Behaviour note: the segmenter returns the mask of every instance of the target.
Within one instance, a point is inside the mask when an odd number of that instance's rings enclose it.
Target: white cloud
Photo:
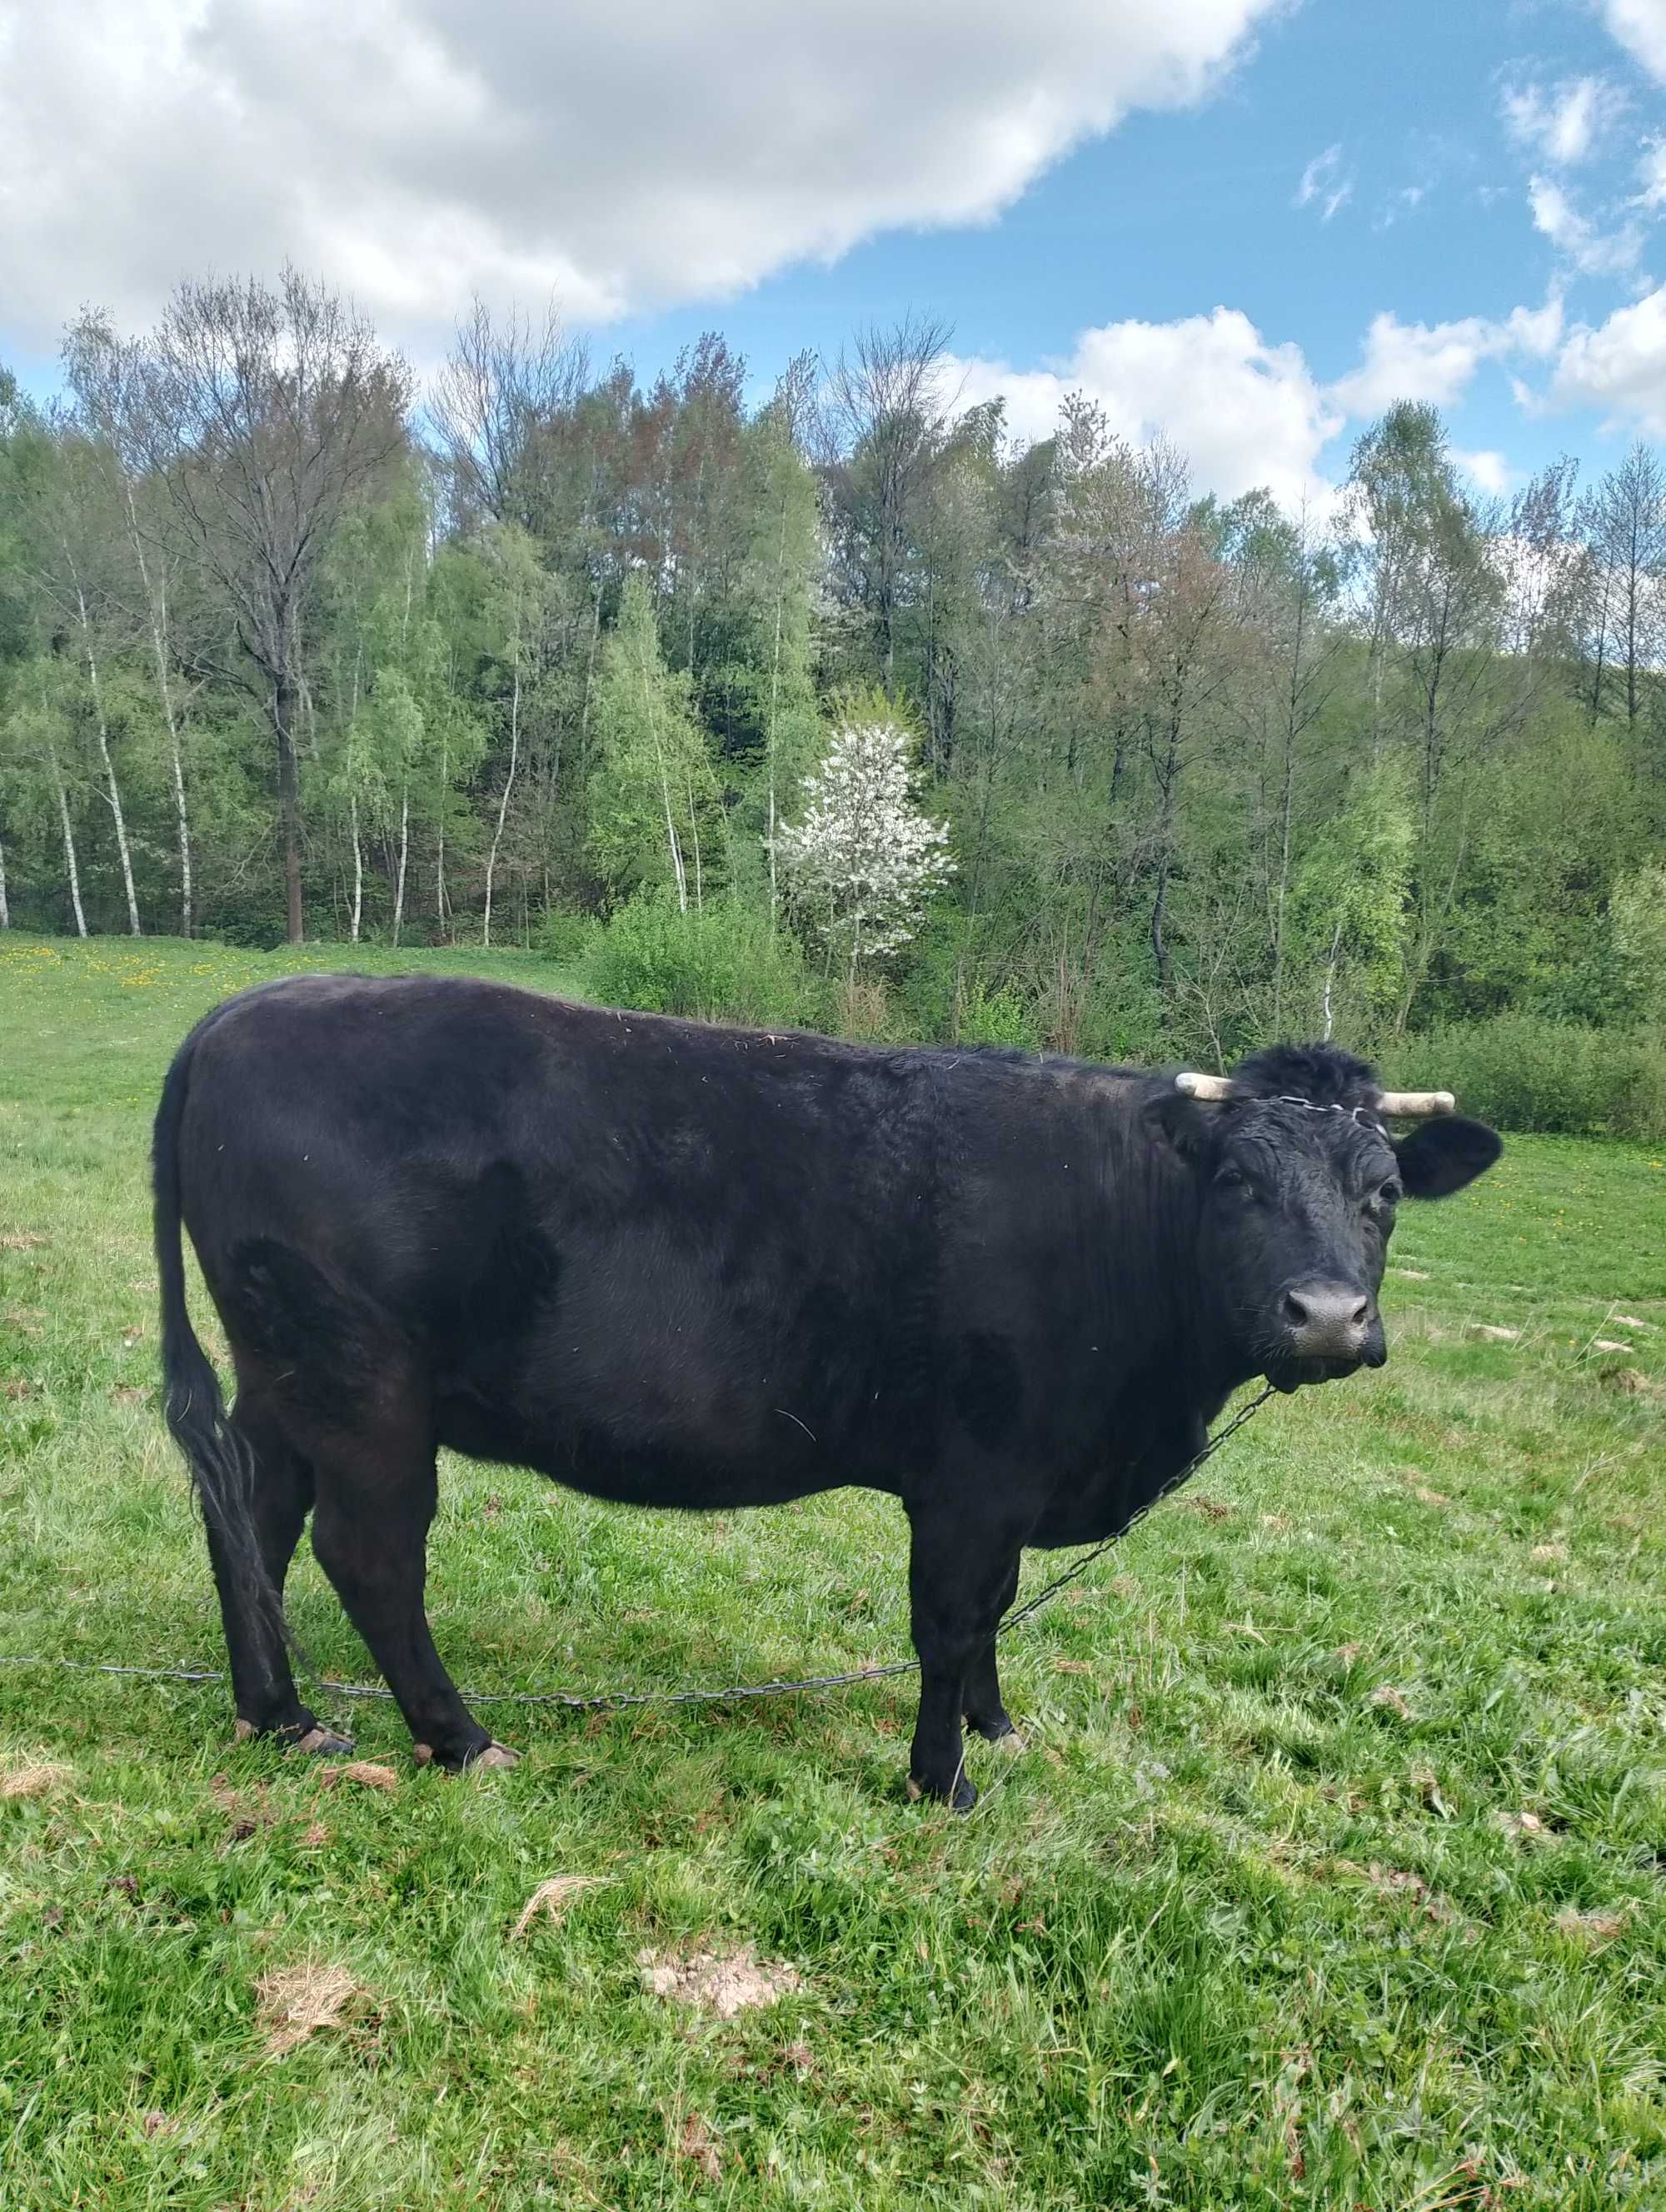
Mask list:
[[[1339,142],[1316,155],[1306,164],[1292,204],[1299,208],[1317,201],[1321,206],[1320,221],[1327,223],[1353,196],[1354,178],[1343,173],[1342,149]]]
[[[1446,407],[1461,398],[1482,361],[1518,352],[1545,357],[1554,351],[1561,336],[1563,313],[1560,298],[1553,294],[1538,310],[1518,307],[1502,321],[1473,316],[1430,325],[1402,323],[1391,311],[1377,314],[1368,329],[1360,366],[1329,386],[1329,396],[1353,416],[1375,416],[1402,399]]]
[[[1481,490],[1490,495],[1502,494],[1513,480],[1514,473],[1503,453],[1494,449],[1468,450],[1453,448],[1451,457],[1455,463],[1468,475]]]
[[[1596,328],[1581,325],[1570,333],[1558,359],[1547,399],[1550,406],[1587,406],[1604,410],[1611,422],[1633,422],[1652,435],[1666,435],[1666,286],[1661,286],[1614,313]]]
[[[1373,230],[1382,232],[1392,228],[1400,220],[1414,213],[1428,195],[1429,186],[1420,183],[1402,187],[1390,194],[1380,205],[1372,224]]]
[[[1666,8],[1662,0],[1602,0],[1602,12],[1608,31],[1657,81],[1666,84]]]
[[[1218,306],[1212,313],[1159,324],[1127,319],[1081,332],[1069,357],[1028,370],[983,357],[951,362],[963,406],[1004,396],[1008,428],[1021,441],[1037,441],[1054,433],[1065,395],[1079,391],[1098,403],[1112,428],[1134,443],[1164,435],[1189,457],[1195,488],[1229,498],[1256,486],[1267,485],[1286,510],[1327,506],[1335,489],[1322,469],[1322,452],[1349,421],[1372,418],[1402,399],[1450,406],[1462,398],[1477,368],[1487,361],[1566,358],[1562,301],[1554,293],[1539,308],[1519,307],[1500,320],[1472,317],[1432,325],[1402,323],[1389,311],[1375,317],[1365,336],[1359,368],[1329,386],[1317,381],[1298,345],[1269,343],[1243,312]],[[1485,492],[1503,491],[1516,477],[1503,453],[1487,447],[1456,455]],[[1517,383],[1518,404],[1539,411],[1545,404]]]
[[[1521,352],[1537,357],[1548,357],[1560,343],[1564,328],[1564,308],[1560,295],[1553,290],[1541,308],[1516,307],[1502,325],[1507,343],[1499,350]]]
[[[1032,441],[1052,434],[1066,393],[1084,391],[1103,408],[1112,428],[1134,441],[1164,434],[1189,457],[1195,489],[1229,497],[1264,484],[1287,509],[1329,495],[1317,467],[1320,450],[1343,425],[1295,344],[1268,344],[1243,313],[1218,306],[1211,313],[1158,324],[1128,319],[1083,331],[1068,359],[1044,369],[1016,371],[1000,362],[977,359],[956,363],[966,404],[1004,393],[1009,424],[1018,436]]]
[[[1550,89],[1534,84],[1505,87],[1500,101],[1505,119],[1512,135],[1541,159],[1555,167],[1573,167],[1588,159],[1610,124],[1616,120],[1627,104],[1624,93],[1603,76],[1586,76],[1562,81]]]
[[[1446,407],[1461,397],[1482,360],[1503,349],[1507,341],[1505,325],[1474,317],[1429,325],[1402,323],[1391,311],[1375,316],[1365,337],[1362,364],[1329,386],[1330,397],[1353,416],[1373,416],[1402,399]]]
[[[1666,136],[1645,139],[1638,166],[1638,175],[1641,189],[1633,204],[1651,212],[1666,210]]]
[[[1469,317],[1429,325],[1403,323],[1390,311],[1376,315],[1367,331],[1359,366],[1325,388],[1328,398],[1355,419],[1378,416],[1399,400],[1449,407],[1460,401],[1483,362],[1523,357],[1547,359],[1554,354],[1563,337],[1564,312],[1560,296],[1553,291],[1541,307],[1517,307],[1502,319]]]
[[[1204,96],[1279,0],[1037,0],[1019,9],[1001,0],[802,0],[505,1],[469,10],[441,0],[0,0],[0,250],[12,336],[40,346],[83,301],[106,303],[125,322],[149,319],[183,270],[271,269],[286,254],[355,290],[390,334],[421,347],[447,325],[471,289],[539,302],[553,290],[575,320],[733,292],[799,258],[834,256],[887,227],[988,221],[1076,142],[1110,129],[1132,108],[1183,106]]]
[[[1529,197],[1535,228],[1550,240],[1565,259],[1582,274],[1593,276],[1622,275],[1634,267],[1640,253],[1643,237],[1634,224],[1628,223],[1616,233],[1605,234],[1576,210],[1564,189],[1553,179],[1537,174],[1530,179]]]

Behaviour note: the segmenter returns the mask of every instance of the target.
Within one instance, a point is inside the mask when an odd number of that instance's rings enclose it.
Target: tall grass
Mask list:
[[[1481,1023],[1439,1026],[1408,1040],[1402,1049],[1386,1057],[1397,1084],[1454,1090],[1465,1109],[1509,1130],[1583,1135],[1622,1135],[1646,1141],[1666,1141],[1666,1034],[1651,1030],[1613,1030],[1523,1013],[1505,1013]]]

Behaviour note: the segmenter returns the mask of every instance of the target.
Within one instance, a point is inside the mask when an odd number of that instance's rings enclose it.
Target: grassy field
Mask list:
[[[1405,1214],[1387,1292],[1393,1356],[1384,1373],[1271,1406],[1200,1479],[1010,1646],[1006,1680],[1031,1748],[1015,1760],[972,1749],[983,1801],[968,1820],[904,1802],[910,1681],[759,1706],[590,1717],[484,1709],[528,1757],[515,1772],[457,1780],[417,1771],[391,1706],[352,1707],[365,1779],[233,1742],[225,1690],[0,1665],[0,2199],[9,2208],[747,2207],[1666,2207],[1666,1158],[1636,1147],[1523,1138],[1472,1194]],[[145,1158],[153,1097],[170,1050],[200,1010],[287,960],[215,948],[0,940],[0,1654],[213,1667],[222,1661],[199,1533],[158,1414]],[[857,1665],[906,1646],[901,1516],[860,1493],[726,1521],[609,1510],[508,1470],[447,1468],[429,1593],[440,1646],[472,1689],[715,1682]],[[751,1954],[779,1996],[732,2017],[648,1984],[728,1954]],[[306,1553],[292,1589],[299,1632],[328,1672],[363,1680],[368,1662]],[[536,960],[457,956],[446,963],[554,983]],[[541,1883],[572,1884],[514,1932]]]

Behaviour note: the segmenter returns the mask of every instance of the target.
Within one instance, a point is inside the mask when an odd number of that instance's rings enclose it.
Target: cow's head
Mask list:
[[[1237,1354],[1282,1389],[1342,1376],[1387,1358],[1377,1297],[1399,1200],[1444,1197],[1465,1187],[1499,1158],[1502,1141],[1488,1126],[1453,1115],[1450,1094],[1385,1094],[1369,1065],[1331,1046],[1280,1047],[1247,1059],[1229,1079],[1182,1075],[1160,1109],[1165,1127],[1200,1180],[1203,1283]],[[1426,1117],[1411,1135],[1396,1139],[1387,1128],[1388,1117]]]

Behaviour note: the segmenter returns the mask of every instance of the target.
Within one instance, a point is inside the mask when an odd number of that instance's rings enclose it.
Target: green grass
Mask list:
[[[1661,1459],[1666,1414],[1666,1165],[1657,1150],[1521,1139],[1473,1194],[1408,1214],[1394,1255],[1387,1370],[1270,1407],[1196,1482],[1013,1643],[1005,1668],[1031,1748],[1010,1762],[974,1747],[983,1802],[966,1820],[903,1802],[910,1681],[759,1706],[592,1717],[485,1708],[528,1757],[514,1773],[457,1781],[417,1771],[391,1707],[353,1707],[361,1753],[397,1771],[392,1796],[233,1740],[224,1691],[0,1666],[0,1784],[50,1762],[35,1793],[0,1796],[0,2201],[24,2208],[849,2207],[1523,2208],[1666,2205],[1666,1774]],[[199,1534],[158,1414],[144,1151],[159,1076],[189,1021],[228,990],[291,963],[214,948],[17,940],[0,948],[0,1651],[215,1667],[222,1656]],[[891,1504],[859,1494],[709,1521],[604,1508],[512,1471],[451,1465],[432,1552],[431,1604],[441,1650],[473,1688],[721,1681],[864,1663],[905,1645],[902,1524]],[[775,2006],[720,2021],[645,1991],[637,1954],[745,1946],[802,1977]],[[334,2025],[273,2056],[256,1984],[303,1961],[344,1969],[356,1989]],[[363,1680],[368,1662],[304,1554],[292,1607],[303,1639],[330,1671]],[[553,971],[522,957],[360,955],[356,965],[462,966],[550,984]],[[518,1942],[508,1930],[540,1881],[600,1876]]]

